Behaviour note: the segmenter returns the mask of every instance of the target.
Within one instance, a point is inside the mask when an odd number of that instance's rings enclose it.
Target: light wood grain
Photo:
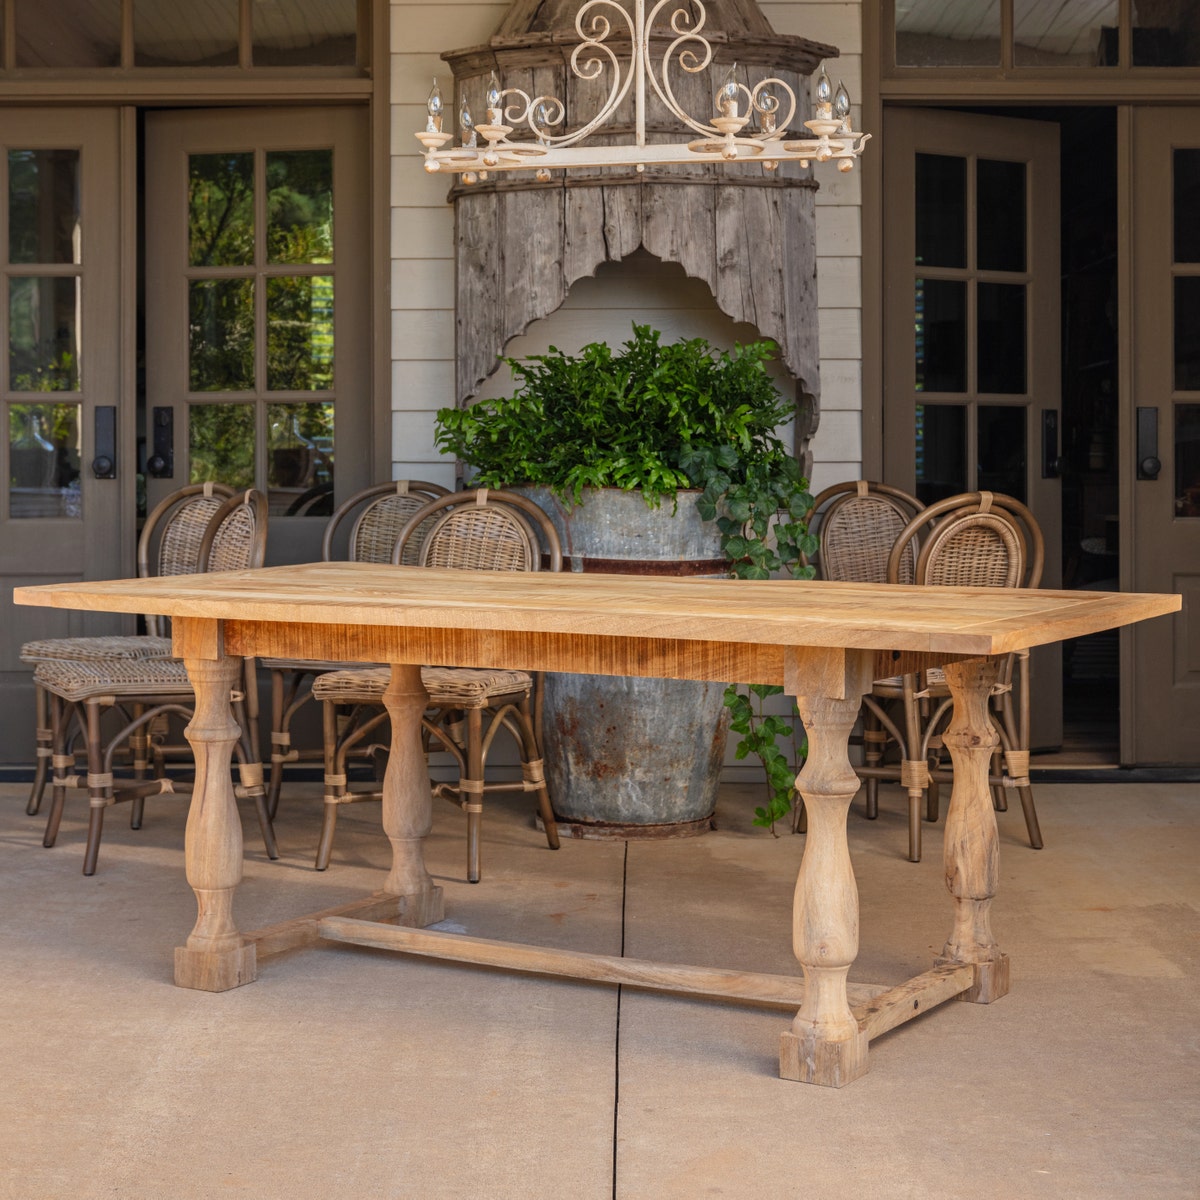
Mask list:
[[[13,591],[17,604],[274,623],[514,632],[742,644],[842,647],[972,655],[994,655],[1106,629],[1179,610],[1181,596],[1000,589],[971,589],[809,581],[639,578],[547,572],[521,577],[359,563],[321,563],[210,575],[25,587]]]
[[[641,960],[419,929],[399,928],[349,916],[333,915],[319,920],[318,933],[323,938],[440,959],[533,973],[775,1006],[792,1009],[802,1004],[806,986],[802,976],[789,976]],[[849,992],[855,1004],[867,1008],[890,990],[879,985],[850,985]]]

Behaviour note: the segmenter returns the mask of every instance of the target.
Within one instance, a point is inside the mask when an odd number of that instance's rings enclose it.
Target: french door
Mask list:
[[[258,486],[270,500],[269,563],[317,559],[324,520],[339,500],[371,482],[371,348],[369,308],[369,199],[365,110],[347,107],[318,109],[190,110],[146,115],[146,267],[147,487],[149,504],[185,483],[213,479],[237,487]]]
[[[884,479],[929,503],[963,491],[988,490],[1010,494],[1028,505],[1040,525],[1047,546],[1043,586],[1057,587],[1061,578],[1061,499],[1057,474],[1059,397],[1060,393],[1059,136],[1054,123],[934,110],[895,108],[886,111],[885,193],[889,212],[885,234],[884,385]],[[1033,746],[1053,747],[1062,740],[1061,650],[1050,646],[1034,652]]]
[[[1150,764],[1194,764],[1200,760],[1200,109],[1152,108],[1133,111],[1131,356],[1133,394],[1126,446],[1126,471],[1131,479],[1133,590],[1182,593],[1184,606],[1179,614],[1136,625],[1127,635],[1132,652],[1124,672],[1126,701],[1134,716],[1123,729],[1122,760]]]
[[[127,290],[121,270],[124,231],[120,163],[122,116],[118,108],[36,110],[8,107],[0,131],[0,347],[0,402],[4,410],[4,437],[0,439],[0,675],[0,760],[29,762],[33,744],[33,707],[29,669],[18,660],[22,643],[33,638],[110,633],[129,623],[109,615],[13,606],[13,586],[117,577],[133,574],[133,429],[121,372],[131,372],[119,297]]]

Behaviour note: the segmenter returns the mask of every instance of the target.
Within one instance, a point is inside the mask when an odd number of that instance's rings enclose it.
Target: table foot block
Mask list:
[[[988,1004],[1007,994],[1010,986],[1009,956],[1000,952],[997,957],[989,961],[964,964],[945,958],[937,960],[937,966],[947,965],[970,966],[974,972],[974,983],[954,998],[967,1002]]]
[[[175,948],[175,968],[174,979],[177,986],[213,992],[226,991],[255,981],[257,974],[256,947],[250,942],[232,950],[223,952],[200,951],[182,947]]]
[[[868,1036],[861,1032],[845,1040],[831,1041],[818,1038],[811,1033],[801,1034],[788,1030],[781,1035],[780,1054],[780,1078],[826,1086],[840,1088],[866,1073],[868,1066]]]
[[[245,933],[244,940],[256,946],[259,961],[291,950],[313,945],[323,940],[318,930],[320,921],[335,917],[355,917],[366,921],[394,923],[405,926],[422,927],[444,919],[443,889],[436,887],[427,892],[405,897],[380,891],[354,901]]]

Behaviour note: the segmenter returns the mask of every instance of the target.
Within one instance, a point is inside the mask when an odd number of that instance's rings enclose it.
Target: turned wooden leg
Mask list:
[[[780,1073],[783,1078],[840,1087],[866,1072],[868,1039],[848,1007],[846,977],[858,951],[858,896],[847,844],[846,818],[859,783],[847,753],[849,735],[857,718],[862,694],[869,690],[871,658],[854,651],[811,650],[796,652],[796,672],[787,689],[794,693],[809,741],[809,755],[797,782],[807,812],[808,832],[794,897],[793,948],[803,968],[806,987],[804,1002],[790,1028],[781,1038]]]
[[[954,904],[954,928],[938,962],[971,963],[975,969],[975,984],[958,998],[987,1004],[1008,992],[1009,960],[997,944],[990,927],[990,910],[998,879],[998,842],[996,821],[989,785],[990,760],[999,738],[989,718],[989,698],[998,676],[999,664],[995,659],[975,659],[945,665],[945,674],[953,701],[953,718],[944,738],[953,762],[953,783],[945,830],[945,876]]]
[[[420,666],[392,664],[390,685],[382,698],[391,722],[391,749],[382,789],[383,826],[393,848],[393,862],[383,891],[403,898],[401,913],[405,924],[428,925],[441,920],[444,914],[442,888],[435,886],[425,867],[422,845],[432,826],[432,794],[422,737],[421,718],[428,704],[428,694],[422,682]]]
[[[35,707],[36,756],[35,775],[26,808],[27,815],[35,815],[39,812],[49,772],[50,759],[53,754],[53,735],[50,726],[50,698],[45,689],[34,683]]]
[[[185,732],[194,754],[196,774],[185,834],[186,876],[198,899],[198,920],[184,947],[175,948],[175,984],[208,991],[225,991],[256,979],[255,946],[244,942],[235,925],[232,910],[234,895],[242,876],[243,852],[242,829],[230,772],[233,747],[241,733],[231,711],[231,692],[238,683],[243,663],[236,657],[220,657],[212,660],[187,657],[185,663],[196,697],[194,715]]]

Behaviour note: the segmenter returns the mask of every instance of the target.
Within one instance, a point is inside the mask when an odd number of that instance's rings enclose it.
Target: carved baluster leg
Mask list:
[[[402,898],[400,912],[402,924],[424,926],[441,920],[444,914],[442,888],[435,886],[425,867],[422,845],[432,826],[432,793],[422,738],[421,718],[428,704],[428,694],[422,682],[420,666],[392,664],[390,685],[382,698],[391,720],[391,750],[383,784],[383,827],[393,847],[393,863],[383,890]]]
[[[196,769],[194,788],[186,827],[185,858],[187,879],[196,894],[199,912],[197,922],[185,946],[175,948],[175,982],[180,986],[212,991],[225,991],[256,979],[255,945],[245,944],[234,922],[232,909],[235,890],[242,877],[243,853],[242,830],[230,773],[232,750],[241,733],[231,711],[231,691],[238,683],[242,667],[241,658],[221,656],[214,659],[184,658],[196,699],[194,715],[185,732],[194,754]]]
[[[989,786],[990,759],[999,739],[989,718],[989,698],[1000,667],[996,659],[974,659],[946,665],[945,674],[953,700],[953,719],[943,739],[953,759],[954,778],[945,831],[945,876],[954,904],[954,928],[938,962],[971,963],[975,968],[975,985],[958,998],[987,1004],[1008,992],[1009,960],[997,944],[990,927],[990,910],[998,879],[998,842],[996,821]]]
[[[791,1027],[781,1038],[780,1075],[785,1078],[839,1087],[866,1073],[868,1040],[850,1010],[846,992],[847,974],[858,952],[858,896],[847,844],[846,823],[849,807],[860,785],[847,754],[848,738],[858,715],[862,694],[869,689],[872,656],[837,650],[795,651],[795,671],[789,671],[788,691],[795,695],[809,741],[809,756],[797,782],[808,816],[808,834],[795,892],[793,920],[793,947],[805,973],[806,997]]]

